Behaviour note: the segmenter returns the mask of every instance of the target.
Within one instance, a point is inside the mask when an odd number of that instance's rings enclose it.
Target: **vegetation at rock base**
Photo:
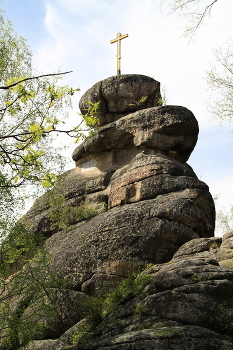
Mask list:
[[[60,134],[65,134],[77,141],[85,136],[84,131],[91,131],[97,123],[97,118],[93,115],[99,104],[91,105],[85,116],[81,116],[79,124],[69,130],[63,128],[64,119],[68,116],[68,110],[71,106],[71,97],[77,89],[60,85],[59,80],[64,73],[39,74],[33,70],[31,63],[32,55],[24,39],[15,33],[10,22],[1,10],[0,15],[0,109],[0,209],[1,214],[0,227],[0,237],[1,241],[0,254],[0,343],[9,349],[15,349],[33,339],[41,339],[46,331],[53,328],[53,320],[59,319],[60,315],[56,306],[57,290],[63,290],[65,286],[64,281],[51,269],[49,256],[44,247],[44,238],[32,235],[22,220],[17,223],[18,215],[23,209],[25,198],[32,193],[32,189],[42,184],[43,188],[48,188],[55,183],[57,176],[63,169],[64,161],[57,146],[53,146],[53,140]],[[97,212],[84,205],[75,208],[65,206],[64,198],[60,196],[52,206],[51,219],[53,225],[62,229],[71,220],[78,221],[94,216]],[[29,315],[25,314],[25,310],[29,306],[33,309]],[[50,197],[51,205],[55,197]]]
[[[51,268],[50,258],[41,240],[25,231],[22,226],[13,233],[8,238],[1,247],[0,280],[0,288],[1,292],[0,297],[0,344],[7,349],[17,349],[21,344],[26,344],[32,339],[39,339],[43,336],[47,329],[52,329],[53,325],[53,320],[60,317],[56,307],[56,291],[61,290],[65,288],[65,283]],[[27,314],[25,311],[27,307],[31,307],[31,311]],[[31,259],[30,255],[36,255]],[[40,240],[40,245],[37,244]]]
[[[44,245],[45,241],[44,237],[32,235],[21,219],[11,230],[9,234],[2,243],[0,249],[0,339],[0,344],[4,345],[6,349],[15,349],[22,345],[27,344],[30,340],[41,339],[47,334],[47,331],[53,331],[57,325],[57,319],[61,328],[63,324],[62,312],[58,307],[58,295],[66,291],[66,283],[51,266],[51,258]],[[59,195],[60,203],[56,193],[56,203],[52,208],[51,215],[51,219],[57,230],[67,228],[71,221],[80,221],[91,217],[99,213],[89,208],[81,202],[81,206],[71,207],[67,207],[64,196]],[[95,306],[92,306],[92,321],[94,318],[95,310]]]
[[[0,280],[2,292],[0,298],[0,344],[4,349],[11,350],[15,350],[27,344],[32,340],[43,339],[48,332],[54,331],[59,320],[59,327],[62,327],[63,320],[62,315],[57,306],[57,291],[66,291],[66,284],[51,268],[50,259],[48,254],[42,245],[37,251],[34,259],[25,259],[25,266],[19,271],[13,274],[6,280],[2,275]],[[117,314],[119,307],[129,300],[136,297],[137,301],[134,311],[135,315],[143,315],[146,311],[139,305],[143,289],[149,283],[153,276],[145,274],[134,274],[120,282],[118,286],[108,293],[95,296],[83,299],[81,306],[75,310],[82,319],[76,332],[73,337],[73,344],[77,344],[83,346],[95,336],[101,333],[103,328],[106,330],[110,325],[116,323],[123,326],[123,321],[117,319]]]
[[[118,286],[108,293],[95,296],[88,299],[83,303],[81,312],[84,318],[73,337],[73,344],[84,347],[94,336],[101,334],[102,329],[108,329],[109,325],[113,323],[119,323],[122,321],[117,319],[117,315],[120,306],[129,300],[136,297],[139,301],[145,286],[150,282],[154,275],[142,274],[133,274],[127,278],[122,280],[118,285]],[[145,312],[145,309],[140,308],[139,303],[137,303],[134,312],[136,314]]]

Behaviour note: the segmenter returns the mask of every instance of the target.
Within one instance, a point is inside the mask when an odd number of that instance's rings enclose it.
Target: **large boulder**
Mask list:
[[[128,75],[113,76],[97,83],[86,92],[82,97],[79,104],[80,109],[82,114],[86,114],[90,104],[97,103],[99,102],[99,107],[96,116],[98,116],[99,122],[99,126],[112,122],[131,112],[134,112],[140,109],[161,105],[160,83],[152,78],[142,75],[130,74]]]
[[[160,263],[169,261],[182,244],[194,238],[212,236],[211,222],[212,214],[208,219],[205,212],[205,202],[203,192],[207,195],[207,204],[209,200],[207,191],[187,189],[185,190],[162,195],[152,199],[114,208],[85,222],[80,224],[67,232],[63,231],[54,234],[47,240],[46,244],[53,256],[53,265],[66,280],[72,289],[83,290],[86,282],[91,279],[94,284],[93,275],[102,275],[102,283],[109,285],[105,289],[116,281],[112,276],[126,277],[130,273],[134,272],[150,263]]]
[[[178,106],[162,106],[144,109],[126,116],[117,121],[100,128],[93,137],[87,139],[80,145],[76,148],[73,154],[73,158],[77,165],[80,163],[80,159],[91,154],[94,154],[108,150],[121,149],[146,148],[154,149],[162,151],[171,157],[183,161],[187,161],[196,144],[199,129],[197,121],[192,112],[186,108]]]

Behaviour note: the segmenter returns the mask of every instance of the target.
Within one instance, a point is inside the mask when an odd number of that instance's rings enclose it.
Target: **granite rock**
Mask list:
[[[198,123],[191,111],[186,108],[178,106],[160,106],[141,110],[128,115],[118,120],[100,128],[93,137],[86,139],[82,144],[77,147],[73,153],[73,158],[77,166],[79,160],[88,155],[112,149],[118,149],[147,148],[160,150],[172,158],[183,161],[187,161],[197,142],[198,130]]]
[[[214,238],[215,214],[214,203],[207,185],[198,179],[192,168],[186,163],[197,142],[198,132],[198,122],[190,110],[180,106],[160,106],[159,83],[151,78],[139,75],[127,75],[107,79],[94,85],[82,98],[79,106],[83,114],[89,103],[101,102],[98,112],[99,127],[92,138],[88,138],[74,150],[73,158],[77,166],[63,175],[53,189],[37,199],[33,206],[22,219],[31,234],[45,236],[45,245],[51,257],[50,269],[65,282],[66,289],[57,294],[57,311],[62,320],[58,317],[55,328],[44,335],[45,340],[36,340],[27,345],[25,349],[59,350],[69,346],[74,349],[81,349],[80,345],[72,345],[72,336],[85,321],[79,309],[81,300],[112,290],[124,278],[143,269],[149,264],[153,264],[152,268],[145,270],[153,277],[140,298],[132,294],[120,307],[117,322],[109,322],[109,326],[101,329],[100,334],[89,342],[87,349],[106,350],[160,349],[165,350],[187,348],[195,350],[204,348],[213,349],[232,349],[231,334],[232,298],[232,274],[231,268],[232,250],[232,232],[227,233],[222,239]],[[21,318],[30,316],[37,305],[32,298],[21,313]],[[223,326],[219,325],[214,307],[219,310],[221,306]],[[149,310],[148,314],[137,314],[134,310],[137,305],[140,310]],[[65,222],[65,226],[56,224],[54,217],[59,221],[59,215]],[[45,316],[41,316],[40,322],[50,325]],[[81,208],[85,211],[78,216],[73,214]],[[225,306],[222,295],[227,295],[227,301]],[[124,327],[119,326],[124,319]],[[215,314],[211,319],[209,312]]]
[[[96,115],[98,116],[99,122],[99,126],[112,122],[131,112],[134,112],[140,109],[157,106],[161,104],[160,83],[152,78],[143,75],[132,74],[128,75],[114,76],[97,83],[86,92],[82,97],[79,104],[80,109],[82,114],[86,114],[87,111],[90,105],[89,103],[95,103],[99,102],[99,108]]]
[[[118,309],[113,318],[99,325],[99,332],[91,340],[87,340],[85,345],[72,342],[72,335],[82,328],[83,320],[79,322],[57,340],[46,340],[39,342],[32,342],[24,350],[31,350],[33,345],[34,350],[47,350],[49,345],[51,350],[64,350],[68,345],[73,350],[118,350],[122,349],[129,350],[157,349],[166,350],[177,350],[189,348],[193,350],[200,350],[204,349],[215,350],[220,349],[231,350],[233,346],[232,330],[233,298],[233,270],[221,265],[214,257],[218,256],[217,252],[224,248],[226,242],[233,234],[228,233],[222,238],[201,238],[185,243],[175,255],[173,259],[167,263],[154,265],[147,268],[141,274],[151,275],[151,279],[140,296],[132,295],[119,305]]]

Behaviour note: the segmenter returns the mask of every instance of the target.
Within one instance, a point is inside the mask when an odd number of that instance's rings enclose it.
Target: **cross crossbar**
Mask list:
[[[117,42],[117,56],[116,54],[117,60],[117,75],[121,75],[121,68],[120,64],[121,56],[121,40],[129,36],[128,35],[128,34],[123,35],[120,33],[118,33],[117,36],[117,38],[110,41],[111,44]]]

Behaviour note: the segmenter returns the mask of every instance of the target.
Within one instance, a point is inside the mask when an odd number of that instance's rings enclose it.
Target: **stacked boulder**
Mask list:
[[[59,350],[71,345],[72,334],[78,329],[82,316],[78,311],[85,297],[108,291],[116,286],[121,279],[141,270],[149,264],[158,264],[148,272],[155,277],[144,292],[142,306],[153,311],[150,315],[142,318],[134,316],[130,313],[135,299],[126,301],[121,316],[126,320],[127,326],[123,329],[113,329],[114,337],[111,332],[96,340],[88,349],[171,349],[179,349],[189,347],[196,350],[205,348],[209,338],[214,338],[211,344],[224,345],[221,349],[228,349],[228,342],[221,338],[218,343],[218,334],[211,331],[204,331],[201,323],[196,320],[199,310],[197,305],[195,322],[191,323],[191,311],[184,317],[182,300],[192,305],[193,296],[183,298],[190,291],[195,294],[195,303],[198,299],[195,290],[195,273],[208,272],[207,264],[213,270],[226,271],[226,267],[220,268],[208,251],[212,243],[219,245],[219,241],[214,239],[215,213],[214,202],[206,184],[198,179],[191,167],[186,163],[197,142],[198,134],[198,122],[190,110],[180,106],[163,106],[160,93],[160,84],[153,79],[142,75],[123,75],[109,78],[98,83],[85,93],[80,102],[80,110],[84,115],[90,103],[99,103],[97,115],[99,121],[98,130],[75,149],[73,156],[76,167],[63,175],[60,181],[55,187],[55,192],[64,198],[68,207],[75,208],[84,205],[100,214],[77,221],[68,218],[66,228],[56,226],[51,218],[51,209],[47,194],[39,198],[24,218],[33,234],[46,237],[46,245],[51,257],[51,267],[66,283],[66,289],[58,292],[57,302],[64,321],[62,328],[58,319],[53,331],[48,331],[44,336],[45,340],[32,341],[25,350]],[[203,243],[208,256],[201,255],[189,262],[184,262],[189,241]],[[185,290],[181,296],[170,291],[178,287]],[[206,293],[207,289],[201,283],[197,293]],[[148,326],[149,330],[140,328],[143,320]],[[221,275],[232,279],[232,274],[225,272]],[[29,305],[22,315],[31,314]],[[181,270],[181,277],[176,277],[176,269]],[[202,343],[194,340],[201,337],[204,339]],[[176,304],[180,308],[176,317]],[[219,276],[217,271],[212,280]],[[78,345],[72,349],[82,349]],[[193,338],[194,347],[190,347]],[[185,244],[183,252],[180,247]],[[175,258],[168,264],[175,254]]]
[[[161,106],[160,84],[153,79],[142,75],[123,75],[109,78],[98,83],[85,93],[80,102],[80,110],[85,113],[89,103],[99,102],[98,116],[100,125],[94,136],[88,138],[74,150],[73,157],[77,167],[65,175],[58,187],[59,193],[63,194],[69,205],[76,206],[84,202],[87,206],[101,211],[104,207],[106,211],[88,221],[70,225],[69,230],[56,232],[51,229],[49,218],[49,208],[43,205],[43,197],[39,199],[26,216],[32,221],[34,233],[41,233],[48,237],[47,245],[53,256],[53,265],[73,289],[92,294],[99,290],[111,288],[121,278],[144,267],[149,263],[163,263],[169,261],[182,244],[192,239],[203,237],[210,237],[214,235],[215,211],[213,200],[206,184],[198,179],[191,167],[186,163],[197,142],[198,132],[198,122],[190,110],[179,106]]]

